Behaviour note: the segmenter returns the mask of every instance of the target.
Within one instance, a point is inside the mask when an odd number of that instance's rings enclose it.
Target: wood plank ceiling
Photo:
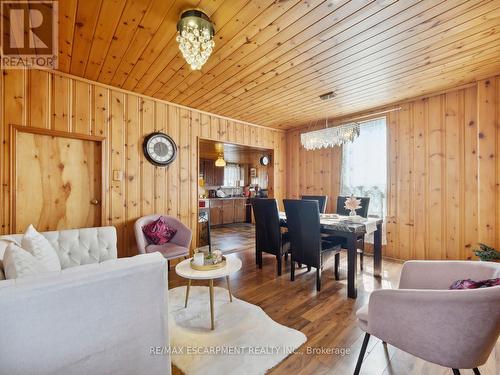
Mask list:
[[[60,0],[59,70],[92,80],[188,106],[245,121],[283,129],[311,123],[327,116],[341,116],[467,83],[500,71],[500,0],[302,0],[84,0]],[[215,51],[201,71],[191,71],[180,54],[175,40],[177,20],[181,11],[193,7],[201,8],[212,18],[216,28]],[[335,99],[320,101],[319,94],[335,91]]]

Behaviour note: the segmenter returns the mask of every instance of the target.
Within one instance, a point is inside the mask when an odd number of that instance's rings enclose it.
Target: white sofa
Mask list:
[[[114,226],[42,233],[54,247],[61,261],[62,271],[15,279],[0,281],[0,374],[122,374],[171,374],[170,356],[151,356],[151,347],[165,347],[169,346],[167,315],[167,298],[168,294],[166,261],[160,253],[145,254],[134,257],[117,259],[116,232]],[[22,235],[0,236],[0,260],[10,240],[21,241]]]

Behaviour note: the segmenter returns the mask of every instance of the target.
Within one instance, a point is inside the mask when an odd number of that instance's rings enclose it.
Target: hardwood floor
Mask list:
[[[254,224],[241,223],[237,224],[227,224],[219,227],[211,228],[211,237],[214,248],[218,248],[225,254],[246,250],[254,247],[255,229]]]
[[[231,288],[236,297],[259,306],[273,319],[279,323],[301,331],[308,337],[307,342],[294,354],[290,356],[269,372],[271,374],[352,374],[363,339],[363,332],[357,327],[355,314],[356,310],[368,302],[370,292],[376,289],[397,287],[401,267],[401,263],[387,260],[383,260],[383,276],[380,281],[372,277],[373,258],[366,256],[364,273],[358,272],[358,298],[354,300],[347,299],[346,258],[342,253],[341,268],[341,281],[334,281],[332,263],[327,264],[323,273],[321,293],[315,291],[315,271],[308,272],[305,267],[296,270],[296,278],[294,282],[290,282],[290,261],[284,263],[284,271],[282,277],[276,277],[276,264],[275,257],[264,254],[262,270],[255,265],[254,236],[252,227],[246,224],[221,228],[215,231],[215,240],[227,250],[240,248],[240,251],[227,256],[241,258],[243,265],[241,271],[231,277]],[[451,370],[424,361],[388,345],[385,349],[380,340],[371,338],[361,373],[365,375],[452,375]],[[482,375],[495,375],[500,373],[500,342],[486,364],[480,368]],[[173,268],[169,273],[169,288],[186,285],[186,280],[177,276]],[[322,348],[338,351],[338,354],[324,354],[320,352]],[[225,287],[225,279],[215,280],[215,285]],[[174,366],[172,374],[182,374]],[[463,370],[461,374],[472,374],[472,370]],[[193,282],[193,285],[206,285],[202,282]]]

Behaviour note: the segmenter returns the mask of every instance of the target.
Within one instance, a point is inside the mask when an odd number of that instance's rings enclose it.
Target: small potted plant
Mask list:
[[[483,243],[479,243],[479,249],[474,249],[474,254],[479,257],[481,261],[487,261],[500,262],[500,252],[493,248]]]

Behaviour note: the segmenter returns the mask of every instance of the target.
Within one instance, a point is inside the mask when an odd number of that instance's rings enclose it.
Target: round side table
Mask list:
[[[214,295],[213,280],[219,278],[225,277],[226,278],[230,302],[232,302],[232,298],[230,286],[229,275],[236,272],[241,269],[242,263],[240,259],[231,257],[227,257],[226,260],[226,266],[220,269],[205,271],[193,270],[190,265],[191,258],[178,263],[175,268],[177,274],[182,277],[188,279],[188,284],[186,289],[185,308],[187,308],[190,288],[192,280],[209,280],[210,307],[211,321],[211,330],[214,330]]]

